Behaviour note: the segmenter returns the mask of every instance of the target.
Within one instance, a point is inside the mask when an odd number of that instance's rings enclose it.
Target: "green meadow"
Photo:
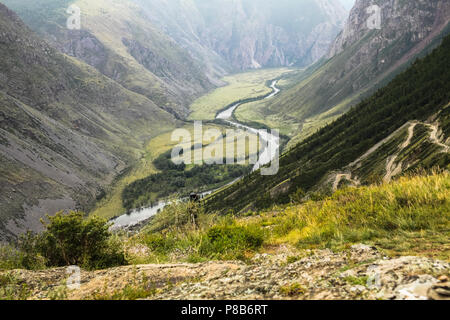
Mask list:
[[[158,172],[153,163],[158,157],[172,149],[179,144],[185,147],[191,147],[191,142],[187,145],[171,139],[173,130],[160,135],[152,139],[141,153],[140,159],[130,166],[128,170],[116,179],[115,183],[107,191],[105,197],[97,202],[96,206],[91,212],[91,214],[106,218],[112,218],[125,213],[127,211],[123,204],[122,194],[124,189],[129,185],[135,182]],[[213,129],[225,136],[227,130],[232,130],[233,128],[212,124],[203,125],[203,132]],[[204,139],[203,142],[204,147],[223,142],[224,146],[224,155],[226,151],[225,141],[221,141],[221,137],[216,138],[212,136],[212,139]],[[236,131],[234,135],[235,137],[234,150],[238,150],[237,144],[239,140],[245,138],[244,134]],[[184,129],[190,132],[192,140],[194,136],[194,128],[193,124],[187,124],[179,129]],[[252,151],[247,143],[245,146],[245,154],[248,158]],[[202,149],[198,149],[197,154],[192,153],[192,157],[201,157]],[[186,170],[192,169],[193,165],[187,165]],[[252,139],[258,139],[254,135]],[[207,158],[202,160],[209,160]]]
[[[266,85],[267,81],[277,78],[291,70],[287,68],[277,68],[275,69],[267,69],[259,70],[227,76],[222,79],[226,84],[225,86],[217,89],[206,95],[201,97],[192,103],[190,107],[191,113],[188,120],[214,120],[217,112],[236,101],[243,99],[259,97],[271,92],[271,89]]]

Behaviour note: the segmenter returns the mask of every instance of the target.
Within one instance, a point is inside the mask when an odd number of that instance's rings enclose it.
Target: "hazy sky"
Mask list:
[[[356,0],[340,0],[344,7],[348,10],[350,10],[353,6]]]

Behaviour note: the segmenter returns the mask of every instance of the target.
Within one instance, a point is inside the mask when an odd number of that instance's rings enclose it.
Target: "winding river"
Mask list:
[[[279,138],[266,130],[257,129],[237,122],[232,120],[233,114],[239,106],[245,103],[237,103],[232,105],[227,109],[217,114],[215,119],[226,121],[228,124],[237,128],[245,130],[258,135],[262,143],[263,147],[259,155],[258,161],[254,166],[253,171],[257,170],[264,165],[269,164],[276,155],[280,143]],[[151,207],[147,207],[133,210],[131,213],[122,215],[117,218],[112,220],[113,225],[112,228],[117,229],[135,226],[136,225],[154,216],[171,202],[161,201],[159,203]],[[270,86],[272,92],[259,100],[269,99],[277,95],[280,91],[280,89],[276,87],[278,80],[273,80]],[[215,190],[203,193],[202,195],[205,196],[215,191]],[[268,148],[269,145],[277,147]],[[236,180],[230,183],[230,184],[235,182]]]

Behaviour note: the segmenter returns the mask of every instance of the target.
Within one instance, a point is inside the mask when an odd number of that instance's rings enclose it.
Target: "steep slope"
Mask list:
[[[212,0],[208,1],[198,0],[163,0],[157,1],[133,0],[143,8],[152,21],[184,47],[188,48],[195,55],[203,57],[212,64],[218,63],[223,66],[223,60],[235,71],[264,67],[272,67],[297,65],[304,66],[316,61],[326,53],[331,43],[342,28],[347,13],[337,0],[283,0],[279,1],[267,0],[240,0],[234,1]]]
[[[160,107],[180,117],[186,116],[188,106],[195,98],[219,84],[217,77],[224,73],[210,74],[201,61],[194,59],[180,46],[152,25],[139,6],[127,0],[123,1],[103,0],[94,1],[82,0],[39,0],[35,1],[19,0],[1,0],[5,4],[18,13],[27,24],[63,53],[76,57],[96,68],[105,75],[131,90],[144,95]],[[81,11],[81,30],[69,30],[66,26],[66,21],[69,16],[66,11],[70,5],[78,6]]]
[[[285,92],[262,107],[262,113],[268,116],[288,115],[304,127],[296,142],[317,130],[324,123],[332,121],[363,98],[368,96],[378,88],[386,84],[394,76],[403,70],[419,55],[425,54],[438,44],[442,36],[450,31],[448,24],[450,20],[450,3],[446,1],[414,1],[386,0],[382,1],[358,0],[352,10],[345,27],[332,46],[327,58],[284,83]],[[381,29],[368,29],[367,22],[372,14],[367,12],[367,7],[377,3],[381,9]]]
[[[353,7],[355,3],[355,0],[339,0],[344,7],[345,8],[348,10],[351,10]]]
[[[229,209],[244,210],[256,207],[265,207],[277,203],[289,202],[291,194],[303,196],[305,192],[319,190],[328,182],[328,187],[338,187],[340,180],[336,184],[335,179],[347,178],[350,182],[365,183],[391,179],[400,172],[420,168],[430,169],[435,166],[449,169],[450,157],[447,146],[450,133],[450,112],[448,107],[450,100],[450,37],[447,36],[440,47],[428,56],[416,62],[406,71],[400,74],[388,85],[360,103],[354,108],[334,122],[302,142],[281,157],[279,173],[273,176],[262,176],[257,172],[237,183],[213,195],[205,201],[208,209],[225,212]],[[418,125],[411,129],[409,125],[412,121]],[[329,178],[329,174],[334,172],[334,180]],[[351,177],[355,172],[357,177]],[[381,171],[377,169],[381,165]]]
[[[161,132],[174,127],[175,118],[146,98],[125,89],[87,65],[59,53],[29,30],[16,14],[0,4],[0,133],[0,205],[0,240],[13,236],[28,228],[39,229],[39,220],[44,214],[71,208],[86,208],[102,191],[102,187],[106,185],[132,161],[138,156],[144,142]]]
[[[448,165],[449,161],[450,139],[444,134],[440,126],[440,122],[445,122],[450,120],[450,103],[437,114],[424,122],[420,121],[409,121],[393,133],[375,145],[363,155],[339,171],[331,173],[327,178],[320,183],[319,189],[326,192],[332,183],[332,191],[336,191],[339,187],[350,185],[357,186],[361,184],[382,183],[380,182],[388,183],[405,172],[411,172],[423,168],[429,168],[433,166],[438,166],[444,168]]]

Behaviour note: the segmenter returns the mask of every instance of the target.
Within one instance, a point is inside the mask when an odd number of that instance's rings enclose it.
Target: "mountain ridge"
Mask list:
[[[2,240],[28,228],[40,231],[39,219],[45,214],[67,209],[87,208],[115,176],[136,159],[142,146],[150,137],[175,127],[176,120],[172,115],[161,109],[145,97],[125,89],[93,68],[73,58],[63,55],[34,34],[13,11],[0,4],[0,51],[2,58],[0,62],[0,121],[1,125],[0,156],[2,160],[0,164],[2,192],[0,198],[2,205],[0,227]]]
[[[100,0],[93,2],[82,0],[66,0],[62,2],[54,0],[38,0],[31,3],[26,0],[2,0],[6,5],[15,10],[28,25],[42,37],[61,52],[75,57],[94,67],[103,74],[130,90],[145,96],[151,100],[159,107],[171,113],[180,118],[186,117],[188,113],[188,106],[195,98],[216,87],[220,82],[217,77],[205,75],[200,62],[185,54],[184,50],[168,37],[147,21],[146,17],[140,13],[140,8],[134,5],[132,1],[116,2],[107,0]],[[81,11],[81,30],[69,30],[66,25],[66,20],[69,15],[65,12],[70,5],[78,6]],[[150,55],[154,63],[145,63],[146,58]],[[164,75],[158,72],[165,68]]]
[[[287,80],[283,85],[284,93],[271,101],[259,107],[262,113],[275,117],[282,117],[287,114],[298,122],[304,128],[294,138],[290,145],[294,145],[327,123],[331,122],[344,113],[363,98],[369,96],[377,89],[388,83],[393,77],[412,63],[416,58],[428,53],[438,44],[441,38],[450,32],[450,5],[447,1],[423,2],[405,2],[394,0],[373,2],[368,0],[357,0],[351,12],[343,31],[337,36],[326,57],[297,76]],[[371,4],[380,4],[382,20],[381,29],[368,30],[367,23],[370,15],[366,10]]]
[[[360,180],[363,175],[367,184],[378,182],[395,166],[407,172],[419,168],[429,169],[436,166],[446,169],[450,162],[449,152],[441,153],[442,146],[436,145],[435,136],[443,136],[440,143],[444,144],[449,138],[449,87],[448,71],[450,66],[446,57],[450,51],[450,36],[447,36],[441,45],[429,55],[413,63],[411,67],[396,77],[391,82],[332,123],[323,128],[288,151],[280,159],[280,169],[277,175],[264,177],[257,172],[245,178],[241,181],[218,192],[205,200],[208,210],[225,212],[229,210],[244,211],[261,208],[277,203],[287,203],[295,193],[312,196],[330,192],[331,186],[329,175],[347,166],[410,121],[418,122],[417,129],[414,133],[414,145],[398,148],[403,145],[408,134],[406,130],[386,143],[362,166],[355,168]],[[436,130],[436,123],[440,124],[440,129]],[[350,174],[344,171],[341,176]]]
[[[275,4],[266,0],[240,0],[232,2],[225,2],[218,0],[205,2],[197,0],[148,2],[143,0],[135,0],[147,13],[152,21],[184,46],[198,52],[207,51],[209,55],[213,56],[217,55],[223,66],[224,61],[230,65],[228,69],[235,72],[263,67],[272,67],[289,66],[294,64],[303,66],[315,61],[327,52],[328,47],[342,26],[346,13],[337,0],[305,0],[300,2],[289,0],[279,1]]]

